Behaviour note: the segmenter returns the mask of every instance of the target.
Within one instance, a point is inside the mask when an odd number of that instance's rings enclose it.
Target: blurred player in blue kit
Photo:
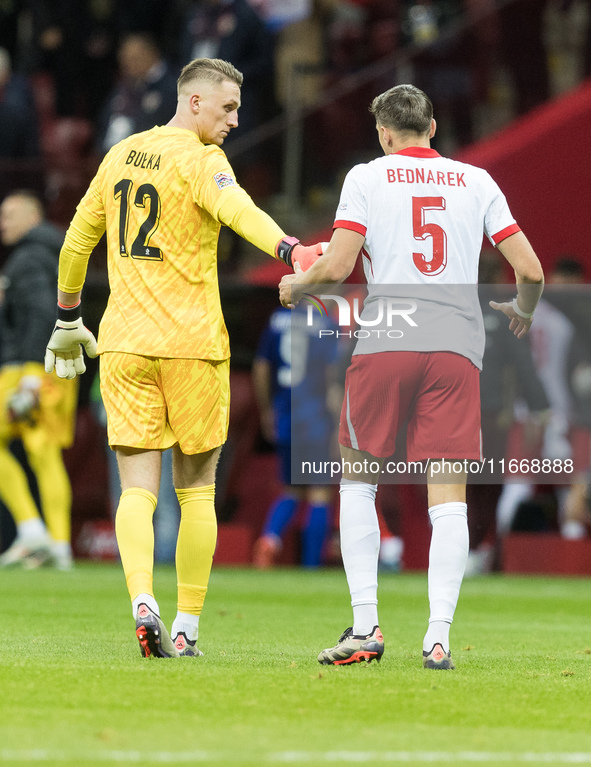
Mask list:
[[[329,406],[332,366],[337,357],[337,334],[320,337],[319,330],[334,328],[331,319],[315,314],[313,324],[308,324],[307,306],[295,312],[280,308],[273,313],[261,337],[252,370],[255,392],[260,411],[263,436],[274,445],[279,459],[282,491],[269,510],[261,536],[255,544],[254,565],[262,569],[271,567],[282,548],[281,536],[297,513],[300,502],[305,500],[308,504],[302,537],[302,564],[306,567],[318,567],[322,562],[322,553],[330,521],[331,487],[321,484],[307,484],[311,481],[321,483],[325,474],[302,475],[301,462],[323,462],[330,459],[330,443],[335,421]]]

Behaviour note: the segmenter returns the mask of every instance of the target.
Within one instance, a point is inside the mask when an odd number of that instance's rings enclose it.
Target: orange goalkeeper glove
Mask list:
[[[319,243],[309,246],[303,246],[297,238],[291,237],[286,237],[277,244],[275,251],[276,257],[283,261],[289,266],[293,268],[296,261],[300,264],[302,271],[307,271],[322,254],[328,243]]]

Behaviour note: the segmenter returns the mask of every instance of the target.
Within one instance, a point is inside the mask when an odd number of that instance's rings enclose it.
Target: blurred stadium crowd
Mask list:
[[[177,73],[190,59],[203,56],[227,59],[245,74],[239,125],[224,146],[241,184],[262,205],[296,224],[300,236],[326,225],[332,215],[343,171],[376,155],[375,127],[360,105],[369,104],[374,95],[399,82],[412,82],[426,91],[434,103],[439,129],[433,146],[447,155],[489,134],[556,95],[575,87],[591,74],[591,0],[0,0],[0,201],[15,189],[33,189],[44,202],[50,222],[66,227],[100,160],[111,146],[132,133],[166,123],[175,111]],[[256,478],[247,477],[248,457],[257,450],[265,468],[272,457],[257,420],[250,370],[258,339],[276,303],[276,291],[240,282],[250,258],[230,235],[219,244],[223,305],[233,344],[233,397],[230,438],[220,470],[220,519],[246,519],[241,483],[257,498]],[[74,530],[81,552],[113,556],[100,404],[92,390],[94,366],[82,380],[76,443],[65,460],[81,479],[74,489]],[[104,258],[95,257],[87,288],[88,324],[95,329],[107,296]],[[383,507],[413,505],[402,489],[392,502],[385,493]],[[102,553],[98,527],[84,529],[84,524],[102,517],[107,531]],[[267,492],[258,517],[260,530],[266,505],[281,490],[279,480]],[[162,524],[162,539],[175,540],[169,526]],[[401,545],[389,543],[400,562]],[[0,549],[7,545],[10,532],[6,527]],[[9,251],[0,248],[0,268]],[[560,505],[584,501],[564,498]],[[475,536],[481,544],[487,532]]]
[[[0,4],[0,156],[3,187],[35,185],[50,204],[51,217],[67,224],[73,202],[100,158],[118,139],[166,121],[176,101],[175,80],[183,64],[198,56],[217,56],[233,62],[245,75],[239,125],[226,146],[242,184],[257,198],[279,192],[281,141],[265,139],[263,127],[280,114],[302,108],[312,112],[304,127],[303,191],[328,189],[338,172],[374,148],[373,127],[357,106],[393,82],[411,81],[429,93],[439,117],[438,147],[448,153],[491,131],[515,115],[522,114],[591,73],[589,0],[82,0],[3,0]]]

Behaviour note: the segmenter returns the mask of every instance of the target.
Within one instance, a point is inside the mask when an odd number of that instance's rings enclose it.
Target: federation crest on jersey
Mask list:
[[[228,186],[235,185],[234,179],[228,173],[220,172],[215,174],[213,178],[215,182],[220,190]]]

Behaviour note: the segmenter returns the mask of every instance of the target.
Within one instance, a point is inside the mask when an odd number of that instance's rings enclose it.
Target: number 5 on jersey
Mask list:
[[[417,240],[424,241],[428,238],[432,238],[432,256],[413,252],[413,261],[418,270],[423,274],[431,276],[439,274],[444,270],[447,264],[447,237],[445,231],[437,224],[425,222],[425,211],[446,209],[446,200],[442,197],[412,197],[412,206],[413,237]]]
[[[160,197],[152,184],[142,184],[138,189],[134,199],[134,206],[141,208],[146,208],[146,199],[149,199],[149,208],[147,216],[141,225],[129,252],[126,244],[129,218],[129,206],[133,185],[132,179],[123,179],[114,186],[114,200],[120,199],[119,234],[119,249],[120,255],[126,257],[130,254],[133,259],[154,260],[164,260],[160,249],[150,245],[150,239],[159,226],[161,207]]]

